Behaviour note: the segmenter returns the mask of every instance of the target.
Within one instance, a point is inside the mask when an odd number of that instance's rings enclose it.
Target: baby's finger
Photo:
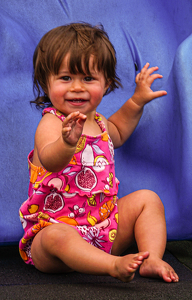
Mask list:
[[[81,113],[78,111],[74,112],[73,112],[69,114],[66,118],[68,120],[76,119],[79,115]]]
[[[162,91],[157,91],[153,92],[153,96],[152,99],[153,99],[167,95],[167,92],[164,90],[160,90]]]
[[[62,130],[63,134],[66,134],[70,132],[71,131],[71,127],[69,125],[68,127],[64,127]]]
[[[149,67],[150,64],[147,62],[142,69],[141,72],[145,72]]]
[[[157,79],[161,79],[164,77],[162,75],[158,74],[153,74],[149,76],[147,80],[148,84],[151,86],[153,82]]]
[[[145,63],[147,64],[141,69],[140,73],[137,74],[135,80],[136,83],[141,80],[145,79],[146,75],[148,71],[149,63]]]
[[[149,68],[149,63],[146,63],[146,64],[142,69],[140,73],[140,79],[143,78],[150,76],[150,75],[159,69],[158,66],[153,67]]]
[[[136,81],[137,79],[136,83],[141,80],[145,79],[147,75],[148,77],[150,73],[148,73],[149,63],[146,63],[143,68],[142,68],[140,73],[138,75],[137,73],[136,79],[137,77]]]
[[[140,77],[140,73],[139,72],[136,76],[135,81],[135,83],[138,83]]]
[[[156,65],[155,67],[148,68],[148,70],[146,72],[147,75],[150,75],[159,69]]]
[[[150,64],[147,62],[141,70],[140,74],[142,75],[145,74],[148,69]]]
[[[76,120],[76,119],[80,113],[79,112],[79,111],[71,113],[64,119],[63,124],[64,126],[69,123],[75,120]]]
[[[84,124],[86,120],[86,118],[80,118],[77,120],[77,124],[81,126],[84,126]]]
[[[84,120],[88,119],[87,118],[87,116],[81,113],[79,113],[78,118]]]
[[[71,131],[71,127],[64,127],[62,130],[62,135],[64,140],[66,141],[66,140],[70,135]]]

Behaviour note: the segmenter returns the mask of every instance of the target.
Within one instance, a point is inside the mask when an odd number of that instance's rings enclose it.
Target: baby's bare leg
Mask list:
[[[126,282],[130,281],[134,277],[134,273],[142,263],[144,259],[148,257],[149,253],[148,252],[129,255],[121,257],[110,255],[86,242],[75,229],[66,224],[60,224],[54,224],[43,229],[37,234],[33,241],[31,251],[33,260],[36,268],[43,272],[52,273],[77,271],[79,272],[96,275],[110,275]]]
[[[178,277],[177,275],[171,266],[162,260],[166,245],[166,227],[163,204],[158,196],[154,192],[147,190],[140,190],[118,200],[119,222],[117,235],[112,250],[112,254],[118,255],[128,248],[135,239],[139,250],[143,252],[148,251],[150,257],[146,258],[140,268],[140,275],[147,277],[160,277],[167,282],[178,282]]]

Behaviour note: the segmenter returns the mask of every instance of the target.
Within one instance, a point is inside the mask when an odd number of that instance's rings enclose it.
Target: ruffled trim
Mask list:
[[[37,182],[33,187],[33,188],[35,191],[39,191],[41,193],[47,194],[54,190],[55,192],[60,193],[65,197],[67,198],[71,198],[76,195],[83,196],[91,197],[92,195],[101,194],[101,193],[107,196],[110,196],[117,195],[118,191],[119,182],[117,178],[116,177],[116,182],[114,186],[108,190],[102,187],[101,189],[97,190],[91,189],[93,190],[89,191],[80,190],[76,187],[70,189],[70,192],[68,189],[68,185],[64,186],[61,188],[60,189],[51,184],[51,185],[44,184],[44,182],[41,183],[41,186],[37,186]]]

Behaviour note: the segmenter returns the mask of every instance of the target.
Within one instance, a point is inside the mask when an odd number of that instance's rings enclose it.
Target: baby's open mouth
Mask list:
[[[66,100],[74,103],[79,103],[87,101],[83,99],[69,99],[71,100]]]

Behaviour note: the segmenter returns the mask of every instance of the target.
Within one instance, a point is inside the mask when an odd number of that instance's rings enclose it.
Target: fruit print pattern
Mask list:
[[[46,195],[45,201],[44,210],[50,212],[54,213],[60,210],[64,207],[64,202],[63,198],[60,194],[56,192],[52,192],[52,193],[47,196]]]
[[[113,199],[106,202],[99,208],[99,212],[100,218],[102,221],[108,218],[113,210],[115,206],[116,200],[116,198],[115,195]]]
[[[19,213],[20,218],[24,231],[23,237],[20,241],[19,245],[21,257],[28,264],[33,264],[31,256],[31,246],[34,236],[42,229],[55,223],[64,223],[74,227],[87,242],[104,251],[110,253],[117,230],[118,216],[117,203],[118,181],[115,176],[114,161],[114,151],[112,142],[106,131],[105,126],[99,114],[96,112],[95,120],[100,128],[101,134],[94,136],[82,135],[78,142],[75,153],[68,166],[59,172],[52,173],[45,170],[32,164],[33,152],[32,150],[28,157],[30,180],[28,195],[29,197],[21,206]],[[65,117],[53,108],[46,108],[43,113],[52,113],[63,121]]]

